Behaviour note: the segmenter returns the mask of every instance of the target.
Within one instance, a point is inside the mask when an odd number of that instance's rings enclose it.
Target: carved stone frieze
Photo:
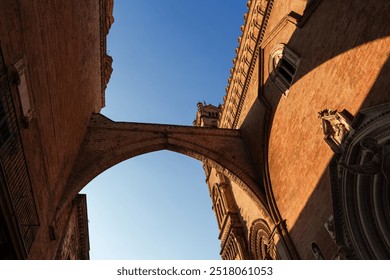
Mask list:
[[[270,12],[272,8],[273,0],[252,0],[247,2],[248,11],[244,16],[244,24],[241,26],[242,34],[238,39],[239,45],[236,49],[237,56],[233,60],[233,67],[231,70],[231,75],[228,79],[228,86],[226,89],[226,96],[229,97],[236,93],[232,90],[238,88],[238,100],[237,105],[233,107],[235,109],[231,110],[230,104],[233,100],[229,98],[224,98],[225,103],[222,107],[222,112],[219,123],[219,127],[226,128],[237,128],[238,121],[251,77],[256,59],[258,55],[257,46],[261,40],[266,28]]]

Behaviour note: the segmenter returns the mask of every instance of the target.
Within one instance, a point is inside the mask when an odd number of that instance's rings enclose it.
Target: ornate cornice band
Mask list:
[[[242,34],[238,39],[239,46],[236,49],[237,56],[233,59],[233,67],[230,71],[232,75],[228,79],[228,85],[226,88],[226,94],[224,97],[224,103],[222,107],[222,112],[218,127],[229,128],[237,128],[238,122],[243,106],[247,91],[249,87],[249,82],[252,76],[254,69],[256,60],[259,54],[258,47],[262,42],[274,0],[250,0],[247,2],[248,12],[244,16],[245,23],[241,26]]]

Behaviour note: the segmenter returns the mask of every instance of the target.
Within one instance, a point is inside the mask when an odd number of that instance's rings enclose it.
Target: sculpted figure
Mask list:
[[[334,152],[338,153],[342,152],[342,144],[344,139],[351,130],[352,129],[350,125],[351,123],[350,119],[347,116],[347,114],[344,109],[342,112],[337,112],[336,110],[326,109],[319,112],[318,116],[321,120],[321,124],[323,129],[324,137],[325,142],[329,145]]]
[[[348,165],[344,162],[340,162],[340,166],[355,174],[375,175],[381,171],[388,183],[390,183],[390,143],[388,142],[385,144],[378,144],[376,140],[372,138],[364,138],[360,143],[361,148],[367,153],[365,161],[359,164],[352,165]]]

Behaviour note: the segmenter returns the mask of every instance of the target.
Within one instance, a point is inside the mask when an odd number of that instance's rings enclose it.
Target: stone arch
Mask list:
[[[118,163],[136,156],[160,150],[169,150],[189,156],[204,162],[238,183],[251,196],[262,200],[259,185],[259,181],[253,168],[250,156],[247,152],[240,130],[171,125],[149,124],[122,122],[115,122],[100,114],[93,114],[88,125],[87,131],[77,156],[72,172],[69,177],[65,189],[60,198],[56,212],[56,218],[60,215],[61,210],[67,205],[84,186],[99,174]]]
[[[360,111],[352,124],[353,130],[348,136],[345,142],[345,147],[342,153],[334,158],[330,166],[332,186],[332,193],[334,204],[334,210],[336,241],[342,252],[341,257],[357,259],[390,259],[390,184],[389,180],[390,166],[390,103],[382,105]],[[367,142],[371,142],[373,146],[366,148]]]
[[[273,234],[268,224],[265,220],[261,219],[256,219],[252,224],[250,230],[250,234],[249,238],[250,246],[251,257],[258,260],[277,259],[277,253],[276,246],[274,242]]]

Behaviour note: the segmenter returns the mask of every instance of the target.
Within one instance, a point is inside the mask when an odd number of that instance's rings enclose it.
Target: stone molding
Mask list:
[[[277,252],[276,247],[274,241],[274,236],[275,232],[271,232],[270,228],[266,221],[262,219],[259,219],[254,221],[253,222],[250,229],[249,241],[250,243],[250,251],[252,259],[261,260],[273,259],[277,259]]]
[[[288,24],[291,24],[297,26],[299,22],[300,16],[294,12],[290,12],[290,13],[284,16],[276,25],[273,29],[268,32],[266,37],[262,40],[260,47],[263,48],[268,45],[271,41],[271,40],[275,38],[279,32],[285,28]]]
[[[335,241],[338,246],[342,258],[353,259],[390,259],[390,241],[388,237],[390,233],[390,213],[388,209],[389,201],[388,197],[389,183],[385,178],[389,168],[365,172],[363,168],[359,169],[351,168],[356,166],[360,167],[377,156],[381,162],[376,162],[381,166],[390,153],[385,147],[390,147],[390,103],[361,110],[352,123],[353,131],[346,136],[345,142],[341,153],[335,155],[330,164],[329,168],[331,179],[331,184],[334,218]],[[373,139],[377,144],[373,147],[384,148],[374,151],[367,151],[366,144],[362,145],[362,141],[367,143],[366,139]]]
[[[273,8],[274,0],[251,0],[247,2],[248,11],[244,16],[245,22],[241,29],[243,33],[238,39],[239,46],[236,49],[237,56],[233,59],[233,67],[230,71],[231,75],[228,80],[228,84],[219,120],[218,127],[237,129],[239,120],[243,107],[251,79],[258,59],[263,63],[264,59],[263,51],[260,47],[269,36],[265,39],[265,34],[270,16]],[[260,195],[260,199],[267,206],[273,220],[278,226],[278,232],[282,243],[288,257],[292,259],[300,259],[288,234],[286,223],[281,217],[272,194],[272,188],[269,182],[268,166],[266,166],[261,174],[266,191],[266,197]],[[297,20],[293,15],[286,15],[278,26],[283,26],[288,23],[296,24]],[[271,109],[266,99],[259,93],[260,100],[266,107],[266,116],[269,120]],[[264,162],[267,163],[267,139],[264,142]],[[264,135],[268,135],[269,124],[265,120]],[[260,66],[260,80],[263,79],[263,68]],[[225,170],[219,170],[221,173]],[[240,180],[235,179],[236,182]]]
[[[237,128],[239,118],[241,113],[251,77],[254,70],[256,60],[259,53],[257,47],[263,39],[274,0],[249,0],[247,3],[248,11],[244,16],[245,23],[241,27],[242,34],[238,39],[239,46],[236,49],[236,56],[233,60],[233,68],[230,69],[231,75],[228,79],[228,85],[226,88],[226,94],[224,97],[224,103],[222,106],[222,111],[219,123],[219,127],[226,128]]]
[[[228,79],[228,84],[225,89],[226,93],[223,100],[222,111],[219,121],[219,127],[226,128],[237,128],[238,123],[246,96],[249,85],[256,62],[259,56],[259,46],[266,44],[288,23],[295,24],[298,28],[302,27],[322,0],[316,0],[310,1],[305,11],[303,17],[293,12],[285,16],[277,25],[265,39],[264,36],[272,9],[275,0],[248,0],[247,4],[248,12],[244,14],[244,23],[241,27],[242,34],[238,39],[238,46],[235,50],[236,56],[233,60],[233,66],[230,70],[231,75]]]

